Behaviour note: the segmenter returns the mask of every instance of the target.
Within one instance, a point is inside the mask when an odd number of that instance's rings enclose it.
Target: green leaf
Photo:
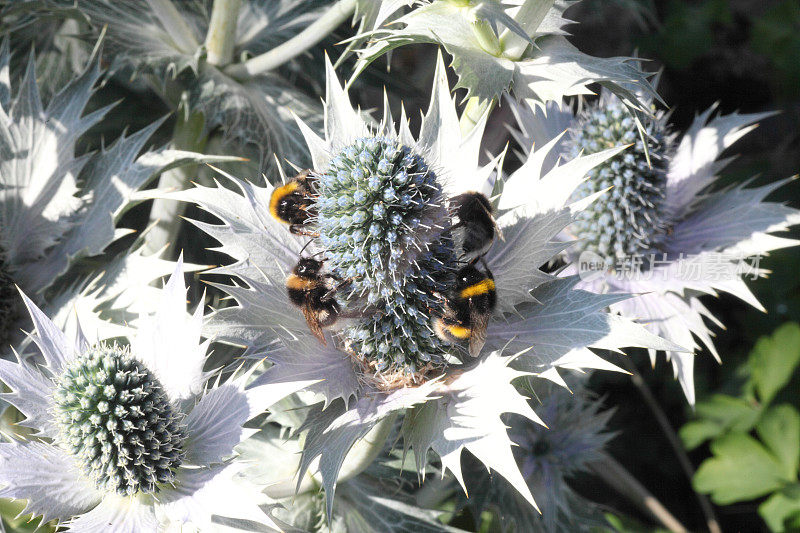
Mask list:
[[[747,432],[755,425],[761,413],[761,409],[742,398],[739,398],[718,394],[713,396],[708,400],[697,403],[696,412],[699,418],[709,420],[718,424],[725,430],[736,432]]]
[[[776,532],[790,531],[787,527],[787,522],[800,518],[800,498],[788,495],[783,491],[773,495],[758,507],[758,511],[760,515],[764,520],[771,531]]]
[[[780,462],[784,470],[784,475],[790,479],[797,476],[798,465],[800,461],[800,414],[791,406],[786,404],[773,407],[766,411],[756,426],[756,431],[765,445]]]
[[[771,337],[763,337],[759,339],[749,356],[749,365],[751,369],[753,383],[760,398],[764,404],[771,402],[777,392],[787,384],[800,361],[800,326],[796,323],[786,323],[776,330]]]
[[[744,433],[733,433],[724,436],[712,443],[711,450],[714,456],[701,464],[694,477],[693,486],[698,492],[710,494],[715,503],[724,505],[740,501],[753,499],[767,494],[785,485],[787,481],[793,481],[785,477],[783,467],[777,459],[755,439]]]
[[[684,425],[679,431],[679,435],[686,449],[691,450],[699,446],[706,441],[715,438],[724,432],[724,426],[715,421],[704,419],[692,421]]]

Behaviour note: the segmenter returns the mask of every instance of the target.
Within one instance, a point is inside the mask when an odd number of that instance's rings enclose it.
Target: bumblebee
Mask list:
[[[461,340],[469,340],[469,352],[472,357],[477,357],[485,343],[488,321],[496,305],[497,297],[493,275],[485,264],[483,273],[471,263],[458,271],[454,285],[444,299],[443,311],[440,316],[434,318],[433,327],[436,334],[439,338],[447,342],[457,342]]]
[[[317,236],[317,234],[305,228],[306,222],[314,215],[315,209],[314,195],[317,178],[311,174],[311,169],[305,169],[285,184],[274,189],[271,195],[269,209],[272,216],[281,222],[289,225],[290,232],[297,235]]]
[[[341,309],[334,296],[339,286],[332,282],[336,279],[332,274],[322,272],[323,262],[312,258],[301,258],[285,282],[289,299],[291,303],[300,308],[312,333],[325,345],[326,343],[322,329],[334,325],[341,314]]]
[[[502,233],[495,220],[492,206],[489,200],[485,195],[474,191],[461,194],[451,199],[450,204],[451,215],[458,217],[458,222],[450,230],[462,229],[456,235],[456,242],[460,247],[462,254],[462,259],[466,262],[471,262],[487,253],[496,235],[503,240]]]

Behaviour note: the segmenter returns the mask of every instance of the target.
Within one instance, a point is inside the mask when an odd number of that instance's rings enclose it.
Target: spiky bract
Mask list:
[[[450,224],[441,185],[425,161],[408,147],[386,137],[358,138],[332,158],[326,171],[319,178],[316,224],[328,267],[341,278],[351,281],[343,299],[368,310],[366,319],[346,332],[346,345],[359,357],[365,359],[374,370],[400,370],[410,375],[430,363],[439,364],[443,361],[441,343],[430,331],[431,312],[440,306],[434,294],[443,292],[456,264],[452,242],[441,234]]]
[[[160,382],[144,365],[118,346],[98,345],[74,360],[58,381],[54,395],[62,441],[100,488],[123,495],[158,492],[160,484],[174,482],[176,469],[183,460],[182,444],[185,433],[176,412]]]
[[[573,195],[573,201],[603,191],[607,191],[581,213],[571,229],[580,242],[576,245],[576,252],[589,251],[599,254],[610,263],[652,250],[662,239],[669,224],[663,214],[666,183],[667,158],[670,142],[665,120],[659,113],[645,125],[648,138],[649,159],[635,122],[618,99],[605,98],[592,105],[579,116],[564,151],[573,158],[582,154],[590,154],[623,145],[632,145],[629,149],[589,171],[587,180],[578,187]]]

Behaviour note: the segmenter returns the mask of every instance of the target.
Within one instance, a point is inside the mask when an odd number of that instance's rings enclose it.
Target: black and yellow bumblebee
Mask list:
[[[434,331],[439,338],[447,342],[469,341],[469,352],[472,357],[477,357],[485,344],[488,321],[496,305],[497,297],[493,275],[485,264],[483,272],[471,264],[464,267],[457,272],[455,282],[444,299],[442,315],[434,317],[433,325]]]
[[[289,231],[295,235],[317,236],[316,232],[308,230],[305,225],[315,213],[315,201],[314,197],[317,179],[310,169],[305,169],[285,184],[274,189],[271,195],[269,209],[272,216],[281,222],[289,225]]]
[[[289,299],[292,303],[301,309],[311,332],[320,340],[323,345],[327,345],[322,329],[331,326],[336,323],[341,314],[341,309],[334,295],[341,284],[335,284],[336,278],[332,274],[323,272],[323,262],[312,258],[301,258],[285,282]]]
[[[451,230],[461,229],[453,235],[461,254],[461,259],[466,262],[471,262],[487,253],[496,236],[503,240],[502,233],[496,222],[492,205],[488,198],[481,193],[472,191],[458,195],[450,200],[450,210],[452,215],[458,218],[458,222],[451,226]]]

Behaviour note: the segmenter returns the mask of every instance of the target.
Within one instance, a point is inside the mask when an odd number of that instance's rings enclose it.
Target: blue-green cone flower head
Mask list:
[[[458,265],[451,241],[441,233],[451,224],[446,206],[446,199],[435,172],[422,157],[396,139],[376,136],[357,139],[331,158],[328,168],[319,178],[316,225],[327,268],[343,279],[351,280],[347,290],[339,292],[346,306],[362,310],[368,316],[344,332],[346,347],[372,364],[375,370],[397,369],[413,373],[429,364],[442,365],[445,346],[431,331],[431,313],[441,307],[440,300],[432,295],[443,294]]]
[[[87,475],[103,490],[125,495],[158,493],[160,484],[172,484],[175,480],[176,468],[181,465],[183,458],[182,446],[185,435],[178,412],[174,409],[164,388],[152,372],[129,354],[127,350],[115,345],[97,345],[75,359],[58,380],[54,396],[62,444],[75,456]]]
[[[579,273],[587,289],[600,293],[638,294],[611,305],[611,311],[646,324],[649,330],[684,348],[665,350],[688,401],[694,403],[694,352],[704,346],[720,361],[708,322],[723,326],[699,300],[702,295],[716,296],[723,291],[764,310],[745,282],[765,274],[758,264],[759,258],[772,250],[797,245],[797,241],[777,235],[800,222],[800,211],[765,198],[788,181],[779,181],[753,188],[748,181],[732,187],[721,187],[719,175],[729,161],[721,155],[771,113],[719,115],[716,105],[702,111],[679,137],[665,127],[666,117],[660,113],[644,125],[649,133],[648,145],[652,166],[647,166],[642,144],[636,138],[632,122],[619,113],[620,104],[605,90],[599,101],[576,117],[568,106],[549,105],[546,113],[528,106],[513,107],[521,130],[514,135],[522,146],[543,145],[554,146],[550,166],[559,157],[571,158],[582,148],[590,154],[608,142],[635,143],[609,164],[605,164],[581,190],[580,195],[606,191],[595,196],[584,196],[585,217],[564,235],[583,239],[572,259],[571,273]],[[639,254],[624,263],[613,265],[623,254]],[[565,141],[558,136],[566,127],[574,132]],[[650,350],[651,361],[655,366],[657,350]],[[598,272],[600,265],[618,267]],[[574,261],[581,250],[592,251]]]
[[[21,291],[21,298],[29,310],[33,327],[31,338],[40,352],[0,364],[0,379],[10,390],[3,398],[25,416],[18,424],[30,428],[35,438],[22,438],[0,443],[0,497],[28,501],[23,513],[43,517],[42,522],[54,520],[73,531],[137,533],[181,528],[202,531],[211,530],[213,514],[251,520],[275,526],[258,507],[260,501],[247,486],[235,481],[241,467],[231,460],[235,447],[251,435],[242,425],[283,397],[299,389],[304,383],[245,389],[249,374],[236,372],[223,382],[205,371],[209,342],[201,340],[204,306],[199,304],[193,314],[187,311],[183,264],[180,260],[165,287],[156,293],[156,311],[141,313],[125,346],[88,341],[81,326],[65,334]]]
[[[586,251],[596,253],[610,264],[657,249],[667,232],[670,222],[667,218],[664,207],[668,162],[672,141],[663,113],[658,113],[644,125],[647,135],[647,150],[639,134],[634,119],[617,98],[607,96],[588,106],[577,118],[563,151],[571,158],[595,153],[619,146],[630,145],[627,150],[591,170],[586,181],[579,186],[573,195],[575,201],[603,191],[607,191],[584,210],[571,228],[571,232],[579,241],[573,250],[577,254]]]

